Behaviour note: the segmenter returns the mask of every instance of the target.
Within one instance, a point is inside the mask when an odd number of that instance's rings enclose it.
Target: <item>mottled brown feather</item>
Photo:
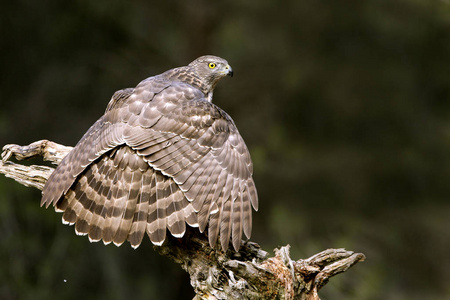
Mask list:
[[[253,168],[248,150],[231,118],[222,110],[211,102],[213,90],[218,80],[228,74],[231,69],[225,60],[210,55],[198,59],[187,66],[173,69],[159,75],[145,79],[134,88],[123,89],[114,94],[104,114],[86,133],[51,175],[44,189],[41,204],[47,207],[53,203],[57,211],[63,211],[63,222],[74,224],[77,234],[88,234],[90,241],[114,242],[117,246],[128,240],[134,248],[139,246],[146,231],[153,244],[160,245],[165,241],[167,228],[173,236],[183,237],[187,224],[196,227],[202,232],[209,226],[208,233],[210,245],[214,247],[219,236],[222,249],[227,250],[231,238],[234,249],[238,251],[243,233],[249,238],[251,233],[252,209],[258,210],[258,199],[252,176]],[[212,61],[216,62],[217,70],[211,70],[207,64]]]

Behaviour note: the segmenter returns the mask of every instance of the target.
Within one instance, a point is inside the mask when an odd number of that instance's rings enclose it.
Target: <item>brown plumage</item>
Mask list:
[[[146,232],[154,245],[160,245],[165,241],[167,229],[174,236],[180,238],[184,235],[187,224],[203,232],[208,226],[208,236],[211,247],[215,247],[219,235],[222,249],[227,250],[231,238],[234,249],[239,250],[243,231],[249,239],[252,225],[252,207],[257,211],[258,203],[256,190],[252,177],[252,164],[248,150],[232,120],[223,110],[211,103],[214,87],[221,78],[232,74],[232,69],[224,59],[212,56],[203,56],[184,67],[176,68],[146,79],[133,88],[117,91],[113,96],[104,114],[87,132],[51,175],[43,191],[42,205],[54,204],[56,211],[63,211],[63,223],[75,224],[76,234],[88,235],[90,240],[120,245],[127,239],[134,248],[139,246]]]

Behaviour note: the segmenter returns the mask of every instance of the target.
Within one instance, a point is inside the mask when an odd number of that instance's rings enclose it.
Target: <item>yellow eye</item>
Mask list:
[[[216,65],[215,63],[209,63],[208,67],[209,65],[209,68],[213,69],[217,66]]]

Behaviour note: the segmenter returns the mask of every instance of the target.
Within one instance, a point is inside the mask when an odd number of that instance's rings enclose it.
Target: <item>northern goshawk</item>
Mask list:
[[[227,250],[231,237],[234,250],[239,251],[243,231],[249,239],[252,228],[252,208],[258,210],[257,192],[252,177],[252,164],[249,152],[233,121],[228,114],[211,102],[214,88],[220,79],[234,73],[226,60],[213,56],[202,56],[186,66],[172,69],[144,80],[135,87],[117,91],[113,96],[103,116],[97,120],[55,170],[44,187],[41,205],[54,205],[56,210],[63,212],[63,223],[74,224],[77,235],[88,235],[90,241],[100,241],[120,245],[127,239],[135,249],[139,246],[146,232],[154,245],[160,245],[165,241],[167,229],[174,237],[182,238],[186,230],[186,223],[202,232],[207,228],[210,247],[215,247],[219,235],[222,249]]]

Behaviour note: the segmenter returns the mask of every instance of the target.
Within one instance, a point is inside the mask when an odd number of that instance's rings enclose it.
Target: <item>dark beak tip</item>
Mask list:
[[[233,77],[233,72],[234,71],[230,70],[227,75],[231,77]]]

